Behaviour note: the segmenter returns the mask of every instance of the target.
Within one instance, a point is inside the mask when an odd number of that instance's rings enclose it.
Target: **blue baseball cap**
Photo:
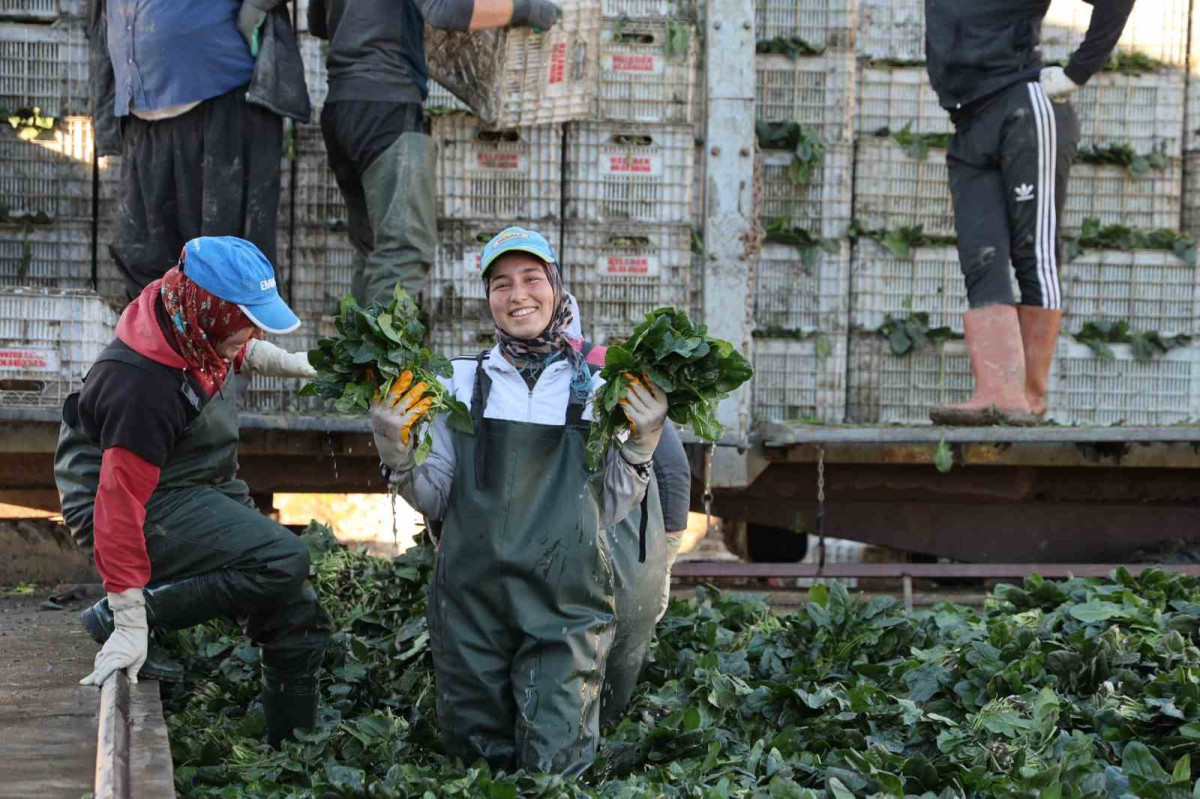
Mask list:
[[[558,265],[556,256],[548,241],[539,233],[518,227],[509,227],[494,236],[483,249],[480,265],[482,277],[486,283],[488,271],[493,262],[502,255],[512,252],[524,252],[529,253],[549,264]]]
[[[209,237],[192,238],[185,246],[181,261],[184,274],[205,290],[219,298],[236,304],[256,326],[269,333],[280,334],[291,332],[300,326],[300,320],[279,295],[273,267],[258,247],[247,240],[231,236]]]

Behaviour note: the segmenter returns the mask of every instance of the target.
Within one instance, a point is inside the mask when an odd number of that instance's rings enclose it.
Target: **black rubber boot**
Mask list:
[[[152,628],[146,659],[138,673],[140,679],[151,679],[166,682],[181,682],[186,674],[181,663],[168,657],[165,651],[154,641]],[[80,619],[87,632],[98,644],[103,645],[115,629],[115,622],[106,597],[81,613]]]
[[[273,675],[270,668],[264,666],[262,680],[262,699],[269,746],[279,750],[284,740],[294,740],[294,729],[312,729],[315,725],[317,716],[319,692],[319,681],[317,673],[281,679]]]

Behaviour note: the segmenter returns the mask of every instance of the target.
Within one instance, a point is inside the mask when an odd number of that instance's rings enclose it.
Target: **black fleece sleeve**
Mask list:
[[[307,13],[307,23],[309,31],[313,36],[322,39],[329,39],[327,20],[326,0],[310,0]]]
[[[148,373],[127,364],[113,361],[101,361],[91,368],[79,399],[79,414],[85,432],[105,450],[114,447],[126,448],[157,468],[164,466],[176,442],[187,428],[189,417],[177,383],[155,373]]]
[[[677,430],[671,422],[667,420],[653,458],[654,471],[659,490],[665,528],[666,532],[676,532],[687,528],[690,506],[691,477],[689,464]]]
[[[416,0],[416,4],[427,24],[434,28],[446,30],[468,31],[474,9],[474,0]]]
[[[1102,69],[1109,59],[1122,34],[1135,0],[1094,0],[1091,21],[1083,42],[1072,55],[1064,71],[1068,78],[1078,85],[1084,85],[1094,74]]]

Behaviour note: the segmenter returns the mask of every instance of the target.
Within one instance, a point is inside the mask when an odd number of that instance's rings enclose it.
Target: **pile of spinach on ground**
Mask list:
[[[607,348],[605,368],[600,373],[606,382],[593,397],[593,419],[587,443],[589,468],[596,468],[616,436],[629,426],[618,405],[628,392],[628,374],[647,376],[667,394],[669,420],[688,426],[701,438],[711,441],[719,439],[724,429],[716,417],[716,403],[749,380],[754,372],[748,361],[730,342],[708,336],[706,325],[695,325],[685,312],[665,306],[649,313],[624,343]]]
[[[427,396],[433,399],[427,418],[446,411],[449,425],[469,433],[473,431],[468,408],[441,385],[437,378],[452,376],[450,360],[425,346],[425,328],[420,320],[417,306],[405,291],[397,285],[392,301],[385,307],[377,302],[364,309],[349,294],[342,299],[335,325],[337,335],[319,339],[317,348],[309,352],[309,362],[317,371],[317,377],[298,392],[302,396],[315,396],[334,401],[337,412],[349,413],[368,410],[372,402],[387,393],[404,372],[411,372],[412,380],[401,391],[423,383]],[[416,462],[423,463],[432,445],[432,436],[427,424],[422,441],[415,451]]]
[[[699,588],[695,602],[672,601],[629,713],[605,734],[596,765],[584,781],[572,784],[546,775],[496,775],[479,765],[451,763],[441,754],[425,613],[425,591],[432,567],[432,547],[416,546],[393,563],[346,549],[314,522],[305,535],[313,554],[313,579],[337,631],[325,658],[320,726],[277,753],[262,744],[263,718],[257,702],[259,657],[230,622],[214,622],[173,634],[173,648],[189,667],[187,683],[165,687],[177,790],[180,797],[598,797],[609,799],[706,797],[840,799],[858,796],[930,797],[1137,797],[1177,799],[1200,796],[1200,581],[1153,569],[1135,577],[1120,569],[1110,578],[1049,582],[1036,577],[996,588],[981,611],[946,603],[908,616],[893,598],[855,599],[841,585],[813,587],[808,605],[794,615],[774,616],[763,601]]]

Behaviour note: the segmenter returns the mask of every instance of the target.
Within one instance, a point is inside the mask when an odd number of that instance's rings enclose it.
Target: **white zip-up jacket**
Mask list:
[[[569,361],[559,360],[547,366],[531,390],[513,366],[503,358],[497,344],[482,365],[493,380],[484,414],[484,418],[558,426],[565,425],[573,371]],[[408,503],[428,518],[439,521],[445,516],[456,470],[456,453],[444,413],[432,422],[433,445],[426,462],[408,472],[395,475],[397,490]],[[599,498],[600,528],[610,527],[630,513],[642,500],[652,471],[651,462],[638,466],[630,465],[620,453],[619,447],[612,446],[605,455],[603,489]],[[476,369],[476,358],[453,359],[454,377],[440,380],[461,401],[469,407],[471,403]],[[605,381],[594,374],[591,378],[591,397]],[[594,418],[590,401],[582,416],[590,421]],[[529,479],[541,479],[538,475],[530,474]]]

